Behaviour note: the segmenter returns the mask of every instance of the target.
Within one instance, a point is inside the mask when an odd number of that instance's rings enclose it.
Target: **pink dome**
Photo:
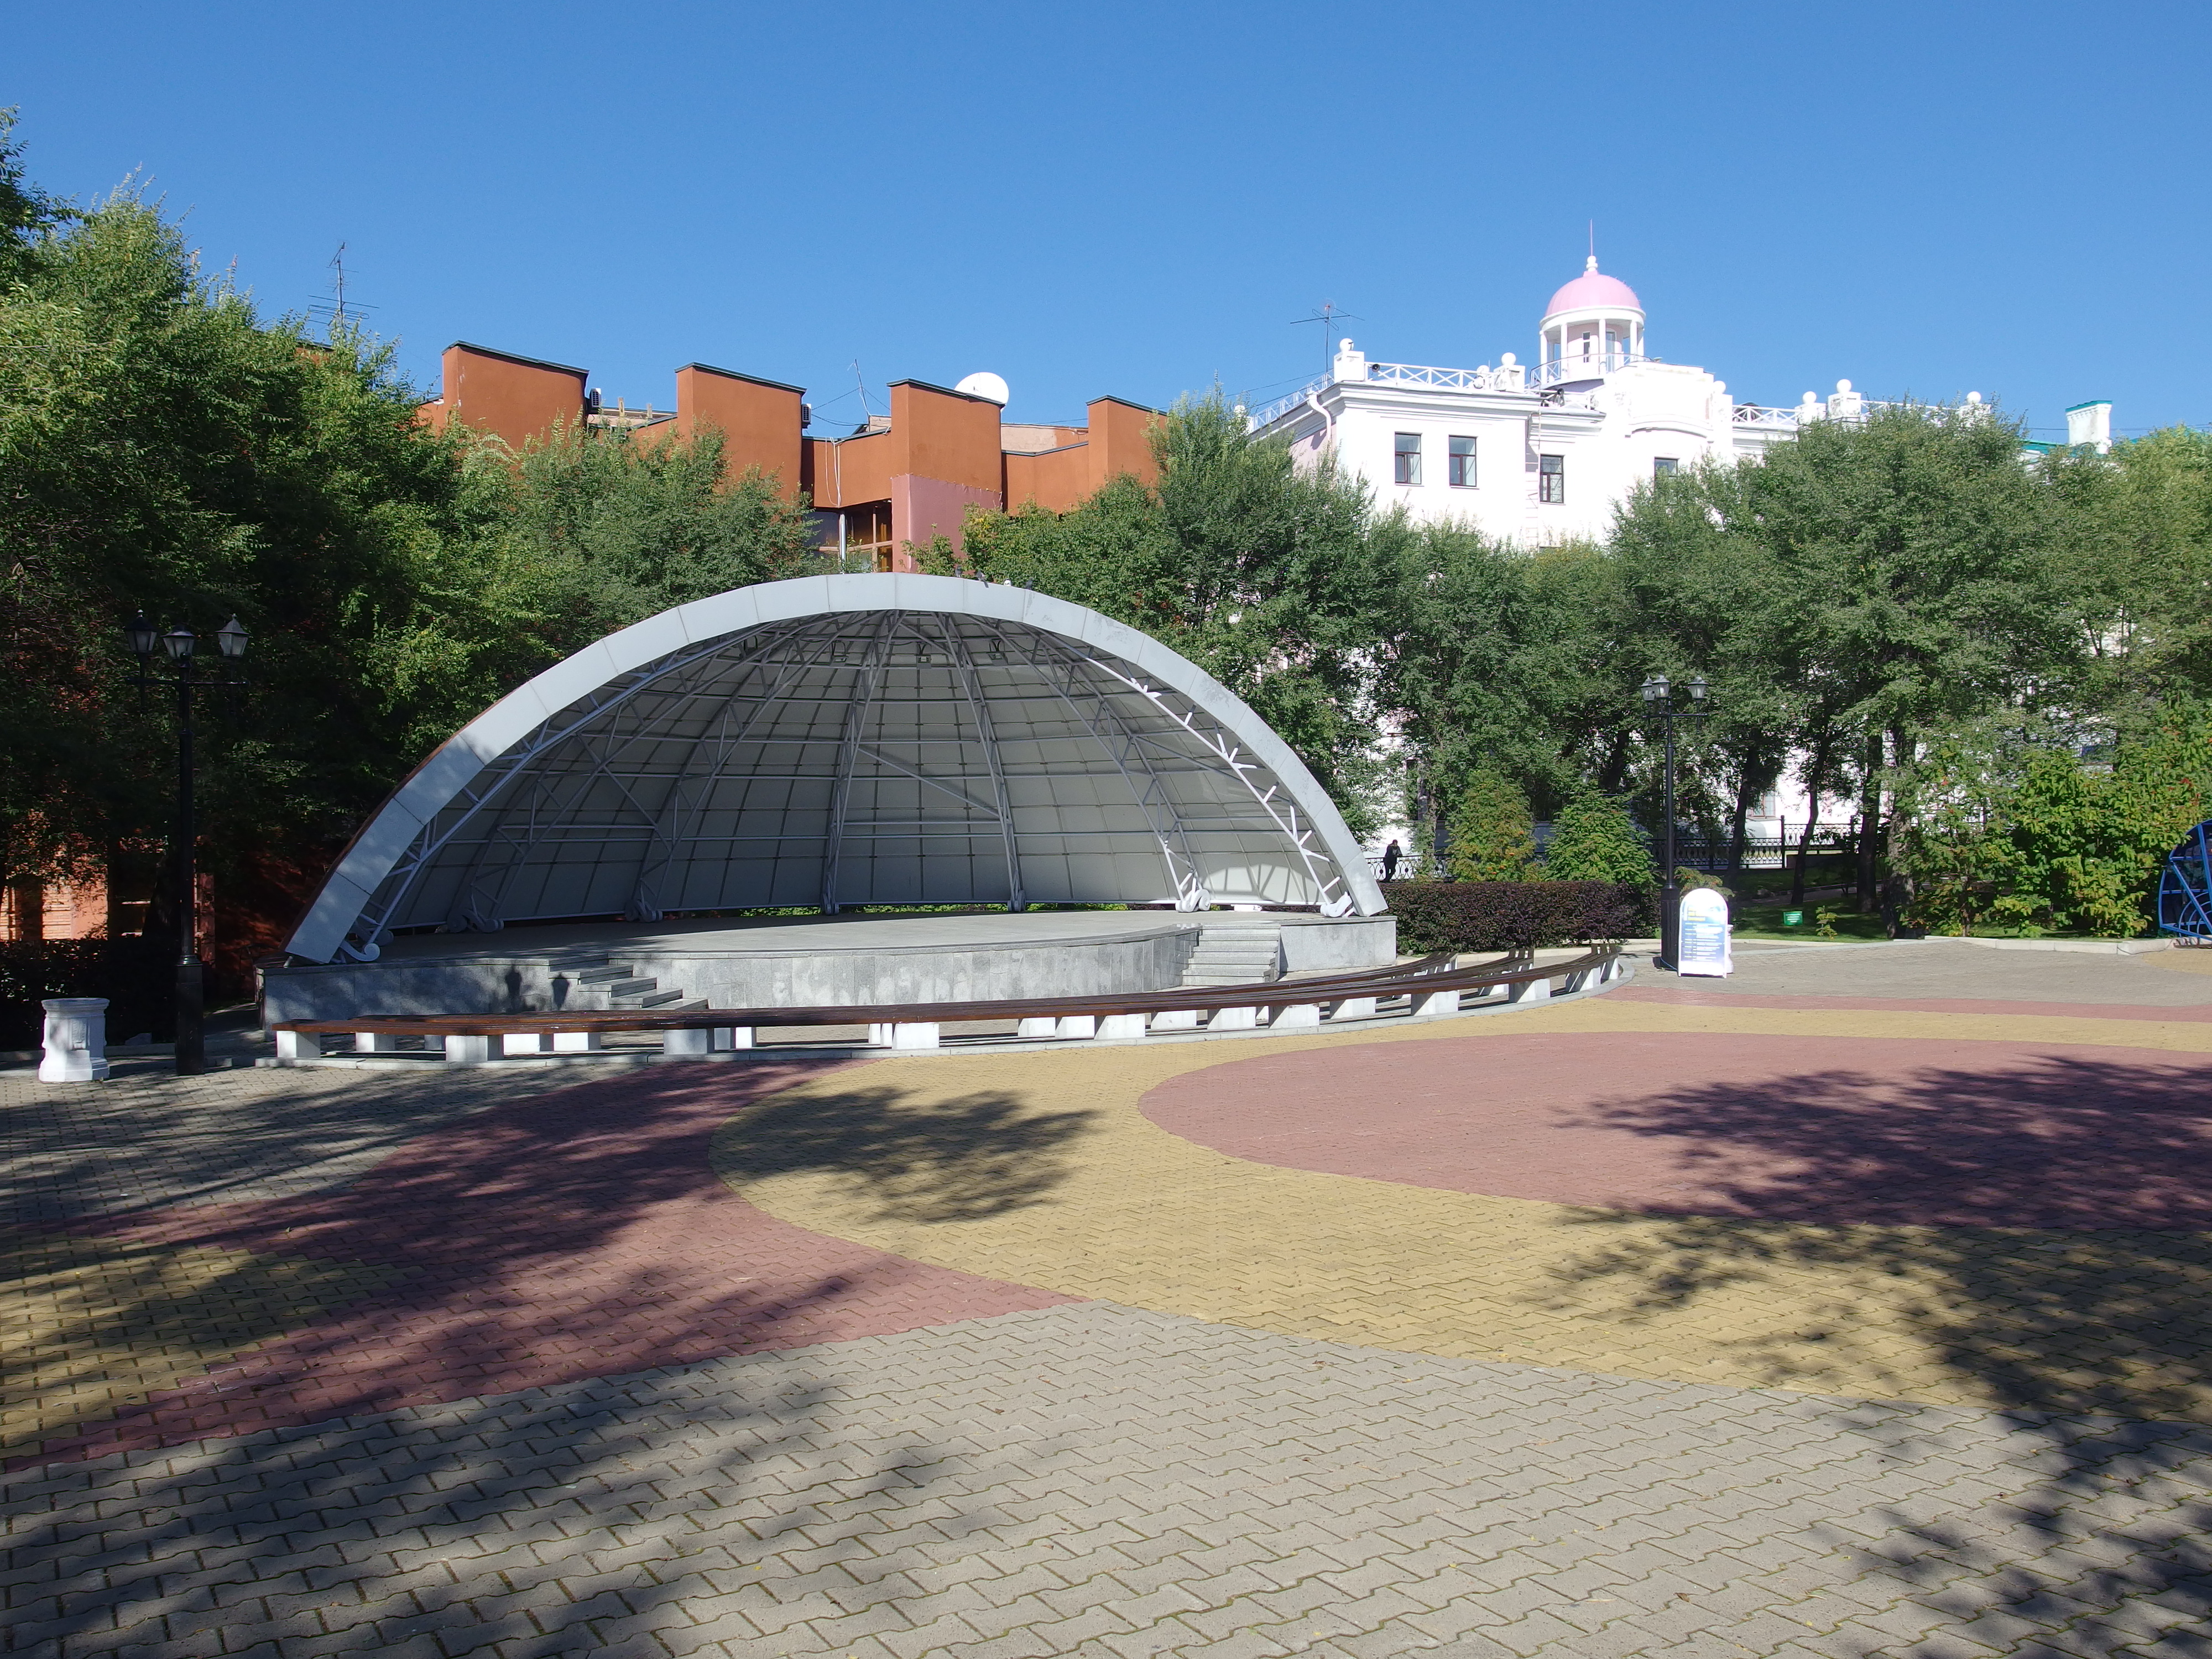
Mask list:
[[[1584,272],[1559,289],[1552,297],[1544,314],[1546,319],[1565,312],[1595,308],[1634,310],[1640,313],[1643,308],[1636,294],[1624,282],[1597,271],[1595,258],[1592,256]]]

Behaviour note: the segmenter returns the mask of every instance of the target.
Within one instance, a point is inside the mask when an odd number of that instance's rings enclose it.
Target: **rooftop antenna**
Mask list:
[[[873,418],[860,365],[857,360],[854,360],[850,366],[856,377],[856,384],[863,408],[864,425]]]
[[[1337,324],[1347,320],[1362,320],[1358,315],[1340,309],[1333,301],[1324,301],[1316,309],[1313,315],[1292,320],[1292,325],[1316,323],[1322,325],[1324,343],[1323,367],[1325,373],[1334,358],[1334,338]]]
[[[342,240],[328,264],[333,274],[331,300],[310,306],[310,313],[322,316],[334,332],[351,319],[359,320],[359,313],[374,307],[364,307],[356,301],[349,307],[346,295],[346,272],[343,259],[349,245]]]
[[[1593,263],[1595,259],[1595,222],[1593,217],[1589,222],[1589,257]]]

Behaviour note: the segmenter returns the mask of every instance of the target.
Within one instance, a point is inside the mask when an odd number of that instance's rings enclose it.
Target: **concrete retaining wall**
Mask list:
[[[1396,960],[1396,917],[1388,915],[1367,917],[1323,918],[1291,915],[1285,918],[1281,933],[1282,965],[1285,972],[1390,964]]]
[[[1200,933],[1195,918],[1190,923],[1121,935],[983,945],[794,951],[628,951],[610,944],[607,959],[690,1000],[702,997],[715,1007],[788,1007],[1016,999],[1158,989],[1177,984]],[[269,1020],[335,1020],[370,1014],[531,1012],[604,1009],[613,1006],[605,994],[577,983],[575,967],[558,968],[544,955],[483,951],[424,960],[273,968],[264,974],[264,1018]]]

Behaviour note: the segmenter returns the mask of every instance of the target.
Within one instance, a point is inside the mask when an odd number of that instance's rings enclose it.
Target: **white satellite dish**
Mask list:
[[[1010,401],[1010,392],[1006,381],[997,374],[985,371],[969,374],[957,384],[955,391],[990,401],[1003,407]]]

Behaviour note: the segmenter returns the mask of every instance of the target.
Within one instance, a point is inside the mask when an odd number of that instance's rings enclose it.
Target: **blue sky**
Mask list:
[[[2110,397],[2121,430],[2212,420],[2203,100],[2212,10],[2200,4],[1253,5],[650,4],[130,5],[13,7],[0,53],[0,102],[18,104],[32,175],[52,189],[94,197],[136,169],[179,212],[210,266],[234,266],[266,309],[304,308],[326,294],[332,250],[346,242],[350,292],[426,386],[456,337],[586,367],[611,398],[667,403],[677,365],[699,360],[808,386],[826,427],[860,416],[854,362],[880,411],[885,380],[995,369],[1013,386],[1012,418],[1067,419],[1103,392],[1157,404],[1214,381],[1265,398],[1319,368],[1319,330],[1291,323],[1330,299],[1372,357],[1461,367],[1531,351],[1543,300],[1579,268],[1592,218],[1603,264],[1642,295],[1656,354],[1713,369],[1742,399],[1785,404],[1846,375],[1871,395],[1954,398],[1973,388],[2052,429],[2068,403]]]

